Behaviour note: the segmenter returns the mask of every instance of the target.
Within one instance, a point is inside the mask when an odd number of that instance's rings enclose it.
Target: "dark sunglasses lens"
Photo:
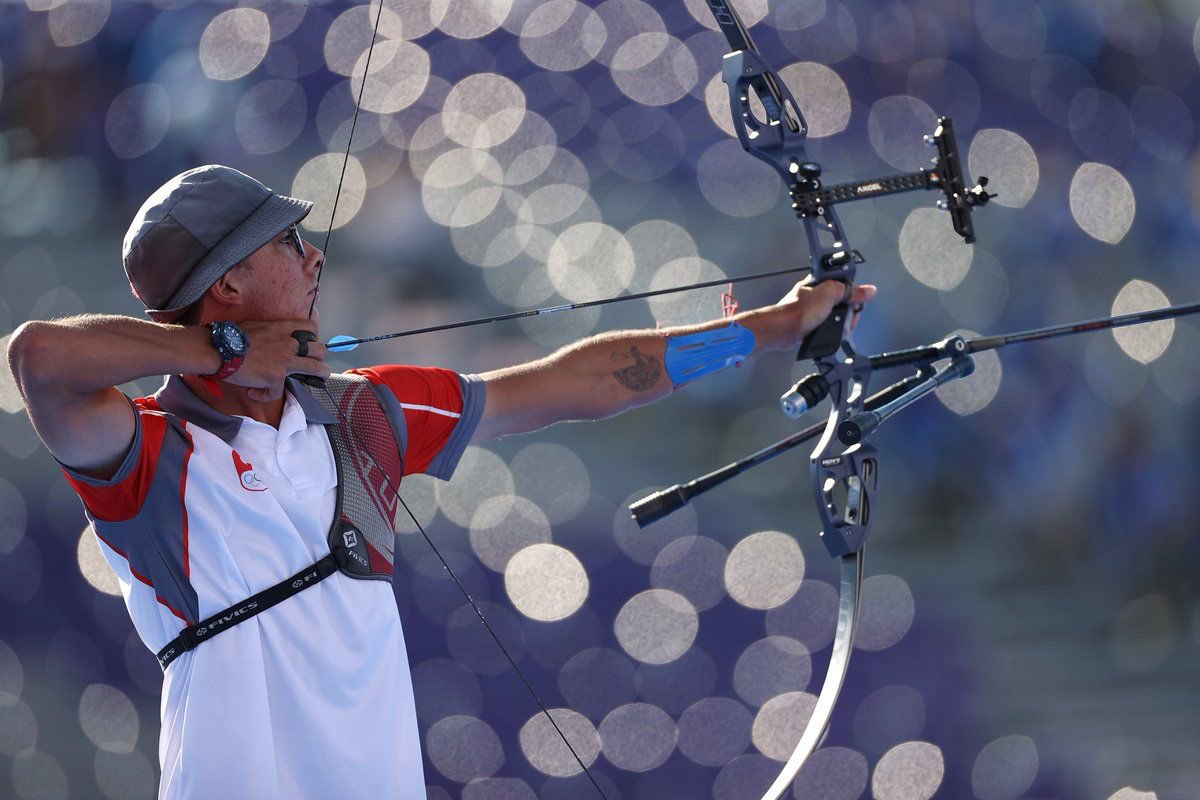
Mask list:
[[[289,229],[289,237],[292,244],[302,258],[305,254],[305,250],[302,238],[299,234],[297,227],[293,224]]]

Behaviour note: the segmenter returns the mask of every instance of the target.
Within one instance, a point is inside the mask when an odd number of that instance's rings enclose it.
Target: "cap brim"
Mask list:
[[[214,247],[192,271],[171,299],[168,308],[146,310],[146,315],[156,322],[169,322],[202,297],[209,287],[240,262],[289,227],[305,218],[314,206],[311,202],[273,193],[250,216]]]

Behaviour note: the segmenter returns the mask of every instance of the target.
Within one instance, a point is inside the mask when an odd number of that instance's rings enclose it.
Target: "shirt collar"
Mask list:
[[[229,443],[236,437],[244,421],[244,417],[228,415],[213,408],[200,399],[187,385],[178,374],[168,376],[164,384],[153,397],[164,411],[182,418],[207,430]],[[307,422],[325,425],[336,423],[337,419],[314,398],[307,386],[295,378],[289,376],[285,381],[286,390],[295,398],[303,411]]]

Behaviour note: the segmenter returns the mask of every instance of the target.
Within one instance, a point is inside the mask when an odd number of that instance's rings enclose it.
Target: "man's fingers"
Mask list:
[[[855,304],[859,304],[867,302],[874,298],[877,293],[877,287],[870,284],[855,285],[851,295],[850,302]]]
[[[289,363],[289,374],[295,374],[300,373],[323,378],[328,378],[332,371],[330,367],[320,358],[311,357],[313,354],[310,349],[310,357],[293,357]]]

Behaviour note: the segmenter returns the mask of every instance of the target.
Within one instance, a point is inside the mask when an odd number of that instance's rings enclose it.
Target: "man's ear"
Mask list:
[[[239,268],[235,266],[218,279],[207,291],[209,298],[214,302],[221,305],[241,305],[244,301],[244,288]]]

